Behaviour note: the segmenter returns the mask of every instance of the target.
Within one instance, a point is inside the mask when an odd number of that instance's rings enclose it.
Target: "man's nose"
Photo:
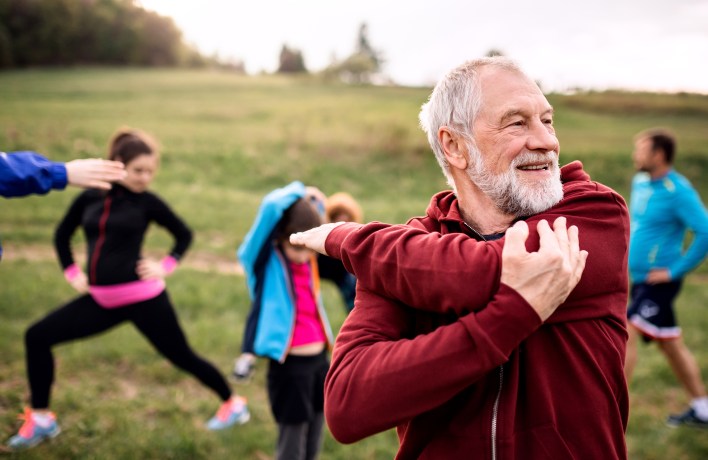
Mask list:
[[[549,151],[553,151],[558,152],[559,148],[558,140],[551,126],[542,122],[541,120],[536,120],[535,122],[531,123],[527,144],[528,149],[532,151],[537,150],[546,152]]]

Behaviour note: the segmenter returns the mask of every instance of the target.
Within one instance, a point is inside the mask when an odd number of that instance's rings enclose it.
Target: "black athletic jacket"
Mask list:
[[[71,247],[71,236],[80,225],[84,232],[88,247],[86,272],[90,285],[111,285],[139,280],[136,270],[136,263],[141,257],[141,247],[149,224],[153,221],[165,228],[175,237],[175,243],[169,255],[179,260],[191,243],[193,233],[186,225],[168,206],[163,200],[151,192],[135,193],[120,185],[114,185],[110,191],[86,190],[77,197],[56,229],[54,241],[56,251],[63,269],[74,263]]]

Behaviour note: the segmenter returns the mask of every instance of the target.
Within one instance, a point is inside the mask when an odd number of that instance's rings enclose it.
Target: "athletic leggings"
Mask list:
[[[54,311],[30,327],[25,334],[26,362],[31,395],[31,408],[44,409],[49,407],[50,389],[54,379],[54,360],[51,347],[58,344],[87,337],[104,332],[125,321],[131,321],[137,328],[159,352],[177,367],[193,375],[206,386],[212,389],[224,402],[231,397],[231,391],[222,374],[210,363],[199,356],[191,349],[181,328],[166,291],[152,299],[118,308],[107,309],[100,306],[87,294],[68,303]]]

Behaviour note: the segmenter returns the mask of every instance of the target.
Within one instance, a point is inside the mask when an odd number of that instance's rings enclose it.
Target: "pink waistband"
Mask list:
[[[140,280],[121,284],[102,286],[89,286],[89,292],[94,300],[101,306],[105,308],[116,308],[151,299],[159,295],[165,288],[165,283],[163,279],[150,279],[148,280]]]

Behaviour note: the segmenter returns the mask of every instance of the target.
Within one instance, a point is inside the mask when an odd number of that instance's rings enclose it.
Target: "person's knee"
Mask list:
[[[661,340],[657,341],[659,349],[666,355],[670,357],[679,355],[688,352],[680,336],[672,339],[665,340]]]
[[[40,345],[48,345],[47,337],[44,331],[41,323],[35,323],[28,328],[25,332],[24,340],[27,348]]]

